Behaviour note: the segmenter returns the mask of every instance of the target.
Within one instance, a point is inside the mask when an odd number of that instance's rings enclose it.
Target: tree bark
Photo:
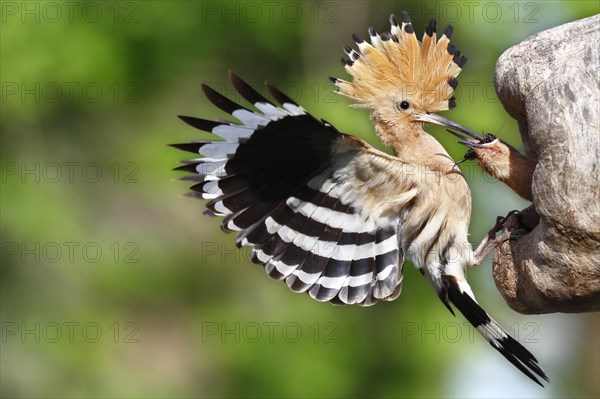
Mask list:
[[[517,120],[527,156],[537,160],[532,186],[533,205],[524,215],[511,217],[505,228],[510,231],[522,229],[523,219],[536,220],[536,211],[540,222],[530,232],[505,242],[496,249],[493,264],[493,275],[497,287],[510,307],[521,313],[530,314],[561,312],[583,312],[600,310],[600,48],[600,14],[592,17],[570,23],[536,34],[506,51],[498,60],[495,73],[495,84],[498,95],[508,113]]]

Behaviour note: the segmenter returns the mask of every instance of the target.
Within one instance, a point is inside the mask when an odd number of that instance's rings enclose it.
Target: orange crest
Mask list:
[[[353,77],[352,82],[331,78],[338,88],[337,92],[355,101],[357,107],[375,109],[391,97],[396,100],[410,98],[411,102],[427,113],[447,110],[455,106],[455,100],[452,94],[458,83],[456,78],[466,60],[449,40],[452,33],[452,26],[448,26],[441,37],[437,39],[435,18],[430,21],[423,36],[422,42],[418,41],[407,13],[403,12],[401,26],[393,15],[390,16],[391,29],[390,33],[377,34],[373,28],[369,28],[370,44],[354,33],[353,37],[358,47],[359,53],[347,45],[344,49],[350,60],[343,59],[346,71]]]

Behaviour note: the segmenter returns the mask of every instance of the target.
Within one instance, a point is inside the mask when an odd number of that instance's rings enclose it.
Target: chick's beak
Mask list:
[[[499,139],[495,136],[491,134],[485,134],[482,140],[478,142],[470,140],[466,140],[466,138],[461,134],[450,129],[444,129],[448,132],[461,139],[461,140],[457,142],[466,146],[471,150],[475,148],[486,148],[491,147],[495,145],[499,142]]]

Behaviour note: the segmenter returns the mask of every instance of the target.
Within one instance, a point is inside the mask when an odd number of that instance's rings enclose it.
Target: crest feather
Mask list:
[[[407,13],[403,12],[400,24],[394,15],[390,16],[391,29],[389,33],[378,34],[373,28],[369,28],[370,44],[354,33],[353,38],[358,46],[358,52],[346,45],[345,52],[352,62],[345,62],[345,69],[353,77],[352,81],[336,79],[337,92],[355,101],[357,107],[374,108],[385,98],[399,93],[417,96],[422,107],[428,112],[436,112],[449,109],[454,102],[452,95],[457,83],[457,76],[467,59],[449,42],[453,27],[449,26],[438,40],[436,33],[436,19],[430,20],[420,43],[417,38]]]

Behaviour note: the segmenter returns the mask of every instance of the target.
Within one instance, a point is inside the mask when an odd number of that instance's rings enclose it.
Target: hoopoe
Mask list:
[[[369,28],[370,43],[353,34],[359,52],[346,46],[345,70],[353,77],[352,82],[333,78],[338,93],[351,99],[356,106],[369,109],[380,140],[395,151],[393,156],[382,152],[357,137],[342,133],[324,120],[318,120],[284,94],[266,83],[267,90],[281,106],[275,105],[230,71],[232,85],[257,111],[242,107],[205,85],[201,87],[211,103],[238,119],[240,123],[210,121],[187,116],[180,117],[185,123],[220,137],[223,141],[199,141],[172,146],[203,156],[186,161],[176,169],[194,173],[183,179],[197,183],[191,187],[193,196],[210,200],[207,204],[208,213],[223,216],[222,230],[237,232],[236,245],[252,247],[252,259],[263,266],[272,278],[284,281],[293,292],[305,292],[318,301],[369,306],[380,300],[391,301],[399,296],[402,288],[404,259],[410,259],[434,289],[445,306],[454,314],[451,304],[455,306],[491,345],[527,376],[540,385],[538,377],[548,380],[534,356],[515,340],[479,306],[466,279],[465,270],[475,256],[467,236],[471,210],[470,190],[464,178],[440,143],[422,129],[424,124],[433,123],[466,133],[471,131],[435,113],[455,106],[453,91],[457,84],[456,78],[467,59],[450,43],[451,25],[437,40],[435,19],[429,22],[421,43],[416,38],[408,14],[403,13],[401,23],[392,15],[390,32],[379,35]]]
[[[476,160],[480,167],[485,170],[488,174],[509,186],[513,191],[523,198],[532,201],[532,180],[536,162],[532,159],[522,154],[512,146],[500,140],[495,136],[491,134],[486,134],[482,137],[471,131],[462,130],[476,140],[470,140],[463,135],[450,129],[446,130],[462,140],[458,142],[470,148],[465,155],[465,160]]]

